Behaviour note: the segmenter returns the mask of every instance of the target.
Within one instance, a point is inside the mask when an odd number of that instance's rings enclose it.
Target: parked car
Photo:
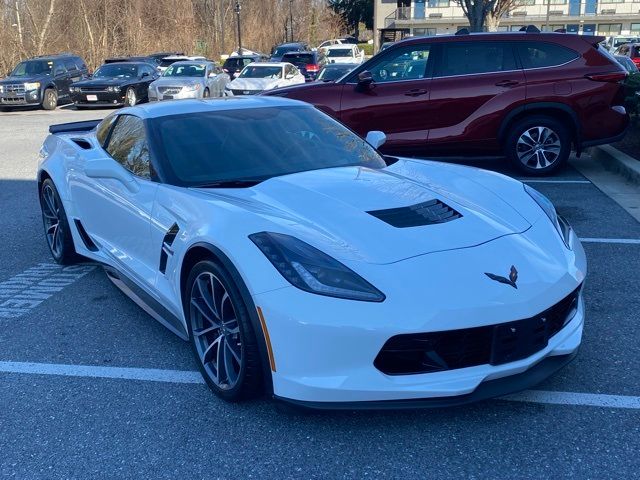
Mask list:
[[[567,160],[573,145],[578,153],[589,146],[612,142],[622,138],[629,123],[629,117],[624,107],[623,82],[628,74],[599,43],[603,37],[552,33],[536,33],[531,28],[529,32],[467,34],[411,38],[398,42],[369,60],[338,82],[301,86],[265,93],[303,100],[315,105],[339,119],[361,135],[372,130],[383,130],[389,139],[382,151],[390,154],[474,156],[505,155],[526,174],[547,174],[560,168]]]
[[[364,59],[364,52],[359,49],[358,45],[350,44],[352,45],[337,45],[326,47],[326,55],[327,63],[362,63]]]
[[[202,62],[209,61],[205,57],[201,56],[172,55],[167,57],[162,58],[157,68],[160,73],[163,73],[169,66],[178,61],[195,61]]]
[[[625,44],[620,46],[614,53],[614,55],[619,56],[625,56],[631,59],[636,66],[640,67],[640,43],[631,43]]]
[[[640,42],[640,37],[636,36],[610,36],[605,39],[602,43],[610,52],[614,52],[621,46],[625,44],[631,43],[635,43]]]
[[[343,39],[331,39],[323,42],[319,45],[318,45],[317,49],[322,55],[326,55],[326,48],[333,45],[339,45],[343,44]]]
[[[342,77],[353,70],[361,64],[341,63],[334,63],[332,64],[325,64],[320,71],[316,79],[318,81],[327,82],[334,81]]]
[[[253,97],[232,101],[184,101],[122,109],[98,121],[52,126],[41,150],[37,183],[46,243],[54,260],[65,265],[85,260],[102,265],[109,279],[153,317],[190,345],[197,365],[213,393],[230,402],[264,395],[311,408],[382,408],[458,405],[533,387],[575,358],[582,340],[585,315],[583,287],[588,268],[585,253],[575,232],[543,194],[505,175],[457,165],[384,157],[375,150],[385,141],[382,132],[369,132],[366,142],[338,122],[306,104],[281,98]]]
[[[248,95],[254,95],[265,91],[287,86],[301,84],[305,84],[305,78],[295,65],[284,62],[266,62],[264,63],[254,62],[244,68],[238,77],[229,83],[225,90],[227,96]]]
[[[302,42],[294,42],[290,43],[286,43],[275,46],[272,50],[270,60],[272,62],[281,62],[283,54],[290,52],[296,52],[309,51],[310,49],[306,43]]]
[[[282,62],[287,62],[295,65],[304,76],[307,82],[315,80],[321,67],[327,61],[322,54],[316,51],[309,51],[307,52],[293,52],[285,53],[282,58]]]
[[[256,62],[266,61],[268,59],[261,54],[252,55],[232,56],[228,57],[224,62],[222,67],[225,73],[227,73],[232,79],[237,77],[240,73],[244,67],[251,63]]]
[[[19,63],[0,83],[0,107],[4,112],[14,107],[34,105],[39,105],[46,110],[54,110],[58,104],[68,103],[71,101],[69,88],[72,83],[87,78],[89,74],[86,64],[79,56],[71,54],[61,54],[57,55],[36,57]]]
[[[225,88],[230,83],[230,77],[222,68],[213,62],[202,62],[178,61],[169,66],[160,78],[149,85],[148,94],[150,101],[175,99],[219,97],[224,96]]]
[[[73,83],[70,89],[73,102],[78,109],[89,107],[106,106],[132,106],[148,100],[147,91],[149,84],[159,76],[153,65],[146,62],[122,62],[105,64],[96,70],[91,79]]]

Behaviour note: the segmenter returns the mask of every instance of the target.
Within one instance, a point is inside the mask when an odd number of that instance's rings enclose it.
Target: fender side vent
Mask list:
[[[81,148],[85,150],[91,150],[93,147],[90,142],[84,139],[80,138],[72,138],[71,140],[77,145]]]
[[[367,213],[397,228],[402,228],[431,225],[448,222],[463,217],[460,213],[439,200],[436,199],[411,206],[390,209],[370,211]]]
[[[74,223],[85,246],[89,250],[94,252],[99,250],[98,248],[84,228],[82,224],[79,219],[74,219]]]
[[[174,242],[176,237],[179,232],[179,227],[175,222],[169,229],[165,235],[163,240],[160,258],[159,271],[165,275],[167,263],[169,255],[173,255],[172,245]]]

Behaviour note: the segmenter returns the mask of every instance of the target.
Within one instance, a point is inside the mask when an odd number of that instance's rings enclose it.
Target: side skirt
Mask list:
[[[147,313],[183,340],[187,341],[189,337],[181,321],[167,309],[149,295],[141,288],[125,275],[109,266],[103,265],[105,272],[114,285],[130,298]]]

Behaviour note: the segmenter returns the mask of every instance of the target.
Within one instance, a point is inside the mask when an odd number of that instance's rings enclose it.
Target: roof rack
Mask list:
[[[519,29],[520,32],[533,33],[541,33],[539,29],[534,25],[527,25],[529,26],[524,26]]]
[[[466,28],[462,28],[457,31],[456,31],[455,35],[469,35],[470,33],[468,29]]]

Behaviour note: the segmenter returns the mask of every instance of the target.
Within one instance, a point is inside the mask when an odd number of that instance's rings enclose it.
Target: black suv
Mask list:
[[[0,110],[5,111],[17,106],[39,105],[46,110],[54,110],[59,103],[67,103],[71,101],[69,88],[72,83],[89,77],[87,66],[79,56],[71,54],[53,55],[36,57],[21,62],[10,72],[6,78],[0,81]]]

